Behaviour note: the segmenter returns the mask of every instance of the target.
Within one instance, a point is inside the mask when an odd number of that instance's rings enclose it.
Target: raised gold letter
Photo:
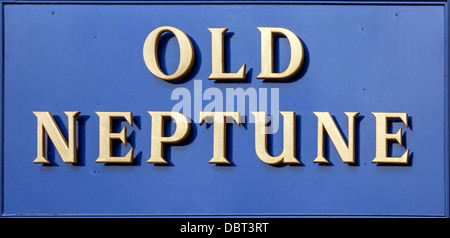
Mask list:
[[[256,77],[259,79],[283,79],[288,78],[292,76],[299,71],[302,65],[304,58],[304,52],[302,44],[298,37],[295,34],[288,30],[283,28],[257,27],[261,34],[261,73]],[[280,73],[273,73],[273,34],[281,34],[287,37],[290,44],[290,62],[288,68],[284,72]]]
[[[49,164],[50,162],[46,159],[45,148],[45,130],[48,136],[53,143],[63,162],[68,163],[77,163],[77,150],[76,143],[77,145],[76,128],[76,119],[80,112],[64,112],[68,118],[68,143],[65,139],[59,128],[56,123],[52,115],[48,112],[32,112],[37,118],[37,157],[32,163],[38,163]]]
[[[99,158],[94,162],[101,163],[132,163],[133,159],[134,147],[129,151],[126,156],[122,157],[112,157],[112,139],[120,139],[123,144],[127,145],[127,130],[126,126],[120,133],[112,133],[112,118],[125,118],[128,123],[133,127],[132,112],[95,112],[99,118]]]
[[[232,117],[236,123],[240,126],[241,121],[240,120],[240,112],[200,112],[200,120],[199,124],[201,125],[205,119],[205,118],[209,117],[213,117],[214,129],[214,141],[213,158],[208,163],[226,164],[230,164],[226,157],[226,124],[225,117]]]
[[[273,157],[268,154],[267,150],[266,119],[266,112],[251,112],[255,117],[255,148],[258,158],[265,163],[269,164],[274,165],[282,163],[289,164],[300,164],[300,162],[296,159],[295,154],[295,140],[296,142],[295,133],[295,112],[280,112],[281,115],[283,115],[283,151],[278,157]]]
[[[164,159],[163,146],[166,143],[174,143],[179,142],[183,140],[189,135],[190,125],[187,118],[183,114],[176,112],[160,112],[148,111],[148,114],[152,117],[151,134],[151,156],[147,163],[168,164],[166,160]],[[173,135],[169,137],[164,137],[164,117],[170,117],[174,120],[176,125],[176,129]]]
[[[146,39],[144,43],[143,50],[143,55],[144,61],[149,71],[157,77],[168,81],[180,79],[188,73],[192,66],[194,61],[194,52],[192,44],[188,37],[181,31],[173,27],[167,26],[163,26],[156,29],[149,34]],[[180,52],[180,59],[178,67],[175,73],[171,75],[167,75],[160,69],[157,52],[159,39],[162,34],[169,31],[174,34],[178,41]]]
[[[388,157],[388,145],[387,140],[394,140],[402,146],[402,128],[399,129],[396,134],[387,134],[388,126],[388,119],[396,119],[400,118],[407,127],[408,125],[407,113],[372,113],[376,118],[376,156],[372,163],[389,163],[408,164],[409,149],[407,149],[405,153],[400,157]]]
[[[227,79],[241,80],[245,79],[246,64],[244,64],[237,73],[224,73],[224,45],[223,40],[225,32],[229,29],[225,28],[207,28],[211,32],[212,48],[212,72],[208,79],[216,79],[214,80]]]
[[[345,141],[338,129],[331,116],[329,112],[312,112],[317,116],[318,120],[318,147],[317,158],[312,162],[317,163],[329,163],[324,156],[324,128],[328,134],[343,162],[353,164],[351,163],[355,163],[355,144],[354,135],[355,119],[359,114],[359,112],[345,112],[348,118],[348,145],[346,145]]]

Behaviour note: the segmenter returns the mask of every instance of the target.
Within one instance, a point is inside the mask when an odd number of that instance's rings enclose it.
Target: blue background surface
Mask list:
[[[446,116],[445,5],[388,5],[243,4],[193,5],[187,4],[151,5],[5,4],[4,9],[4,62],[3,215],[182,215],[326,216],[330,215],[383,216],[448,216],[448,164],[445,156],[447,139],[445,134]],[[273,166],[265,164],[257,158],[254,148],[254,124],[234,125],[228,131],[228,156],[232,166],[211,165],[213,127],[193,123],[190,137],[183,145],[168,146],[168,166],[158,166],[146,163],[150,156],[151,119],[146,111],[170,111],[177,101],[171,100],[171,92],[179,86],[194,91],[194,80],[202,80],[202,88],[217,87],[225,96],[226,88],[280,88],[280,111],[295,111],[297,116],[297,153],[302,166]],[[142,49],[145,38],[153,29],[166,25],[178,28],[189,36],[195,48],[196,62],[187,79],[177,83],[169,83],[156,78],[147,70],[142,57]],[[255,78],[260,73],[260,34],[256,27],[284,27],[297,34],[304,44],[306,59],[301,72],[290,82],[268,83]],[[79,118],[79,165],[64,164],[54,149],[49,148],[50,167],[32,163],[36,155],[36,118],[31,111],[50,111],[66,134],[67,119],[63,111],[81,111]],[[361,112],[356,128],[357,164],[350,166],[343,163],[330,141],[326,150],[331,165],[319,165],[312,162],[317,154],[317,120],[312,111],[331,112],[346,137],[347,133],[347,118],[343,112]],[[131,165],[113,165],[94,162],[98,156],[98,118],[95,111],[128,111],[133,113],[135,125],[131,127],[124,121],[115,128],[128,127],[129,146],[118,145],[116,153],[125,154],[131,147],[135,148],[135,163]],[[410,164],[406,166],[382,166],[370,163],[375,157],[375,119],[370,112],[407,112],[409,117],[409,128],[398,122],[393,123],[392,132],[402,128],[405,148],[410,149]],[[247,83],[218,83],[207,79],[211,71],[211,42],[209,28],[228,27],[227,66],[230,72],[236,72],[243,64],[247,64]],[[178,63],[178,50],[175,38],[167,38],[164,53],[167,72],[174,72]],[[289,48],[286,39],[279,39],[279,70],[287,66]],[[277,156],[282,150],[282,131],[272,137],[272,153]],[[392,146],[392,155],[399,156],[407,150],[396,144]]]

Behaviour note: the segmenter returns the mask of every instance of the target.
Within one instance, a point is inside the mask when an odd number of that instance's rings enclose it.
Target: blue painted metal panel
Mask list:
[[[185,2],[170,4],[90,4],[86,2],[58,4],[19,3],[3,3],[4,50],[3,71],[3,216],[28,215],[103,215],[188,216],[194,215],[303,216],[448,216],[447,107],[447,77],[446,4],[320,4],[296,2],[280,4],[270,2],[215,4]],[[191,133],[186,143],[168,147],[168,166],[157,166],[145,163],[150,156],[150,117],[146,111],[170,111],[179,100],[171,100],[172,93],[179,87],[188,89],[192,96],[192,113],[196,112],[193,102],[209,88],[217,88],[225,96],[228,88],[267,89],[271,98],[271,89],[279,89],[279,111],[295,111],[297,115],[297,153],[302,166],[271,166],[260,161],[254,153],[254,123],[229,127],[227,145],[231,166],[219,166],[208,163],[212,156],[212,127],[193,123]],[[187,79],[176,83],[168,83],[153,76],[147,69],[142,58],[142,47],[145,39],[152,30],[165,25],[176,27],[189,36],[195,48],[196,62]],[[260,71],[260,34],[256,27],[284,27],[297,34],[304,45],[306,58],[302,71],[287,83],[264,82],[256,78]],[[80,164],[64,164],[55,149],[49,146],[49,155],[52,165],[44,166],[32,163],[36,155],[36,118],[31,111],[49,111],[54,115],[63,132],[67,132],[67,119],[63,111],[81,111],[78,122]],[[357,125],[357,164],[350,166],[342,162],[331,142],[326,148],[330,165],[319,165],[312,162],[317,154],[317,120],[312,111],[330,112],[343,132],[347,136],[347,118],[343,112],[357,111],[361,113]],[[98,156],[98,118],[95,111],[129,111],[133,113],[135,125],[131,127],[126,122],[118,123],[116,130],[127,126],[130,145],[117,145],[116,154],[126,154],[132,146],[136,153],[134,165],[113,165],[94,162]],[[407,112],[409,117],[409,128],[398,122],[393,123],[392,131],[403,129],[404,148],[395,143],[391,148],[393,156],[399,156],[409,149],[411,160],[408,166],[377,165],[371,163],[375,156],[375,120],[371,112]],[[246,83],[218,83],[207,79],[211,71],[211,40],[208,28],[226,27],[230,33],[227,42],[228,71],[235,72],[245,63],[248,70]],[[164,45],[162,66],[172,73],[178,65],[178,50],[175,38],[167,38]],[[288,65],[289,45],[282,37],[278,42],[277,69],[281,70]],[[282,131],[272,136],[270,147],[274,156],[282,151]],[[206,99],[202,101],[204,107],[211,101]]]

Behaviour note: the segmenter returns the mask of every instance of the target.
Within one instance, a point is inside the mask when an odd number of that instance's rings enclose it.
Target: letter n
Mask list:
[[[48,137],[53,143],[57,151],[65,163],[77,163],[77,150],[76,146],[77,142],[76,133],[76,119],[80,112],[64,112],[68,118],[68,142],[64,137],[60,129],[56,123],[52,115],[48,112],[32,112],[37,118],[37,157],[32,163],[38,163],[49,164],[51,163],[47,160],[45,151],[46,141],[45,132],[47,133]]]
[[[324,131],[328,132],[328,135],[333,143],[343,162],[350,164],[355,163],[355,119],[359,114],[359,112],[345,112],[348,118],[348,145],[345,141],[331,116],[329,112],[312,112],[317,116],[318,120],[318,149],[317,158],[312,162],[317,163],[329,163],[324,156]]]

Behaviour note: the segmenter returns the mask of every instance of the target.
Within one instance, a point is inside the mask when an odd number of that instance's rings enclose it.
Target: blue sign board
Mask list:
[[[449,217],[448,107],[448,5],[446,1],[429,2],[229,1],[2,1],[2,105],[1,132],[2,216],[141,216],[158,217],[189,216],[302,217],[318,216],[355,217]],[[208,112],[212,115],[222,112],[239,113],[220,117],[229,123],[221,124],[219,117],[211,116],[206,120]],[[267,133],[257,134],[261,128],[267,128]],[[169,115],[179,115],[179,121]],[[163,78],[174,74],[175,79]]]

